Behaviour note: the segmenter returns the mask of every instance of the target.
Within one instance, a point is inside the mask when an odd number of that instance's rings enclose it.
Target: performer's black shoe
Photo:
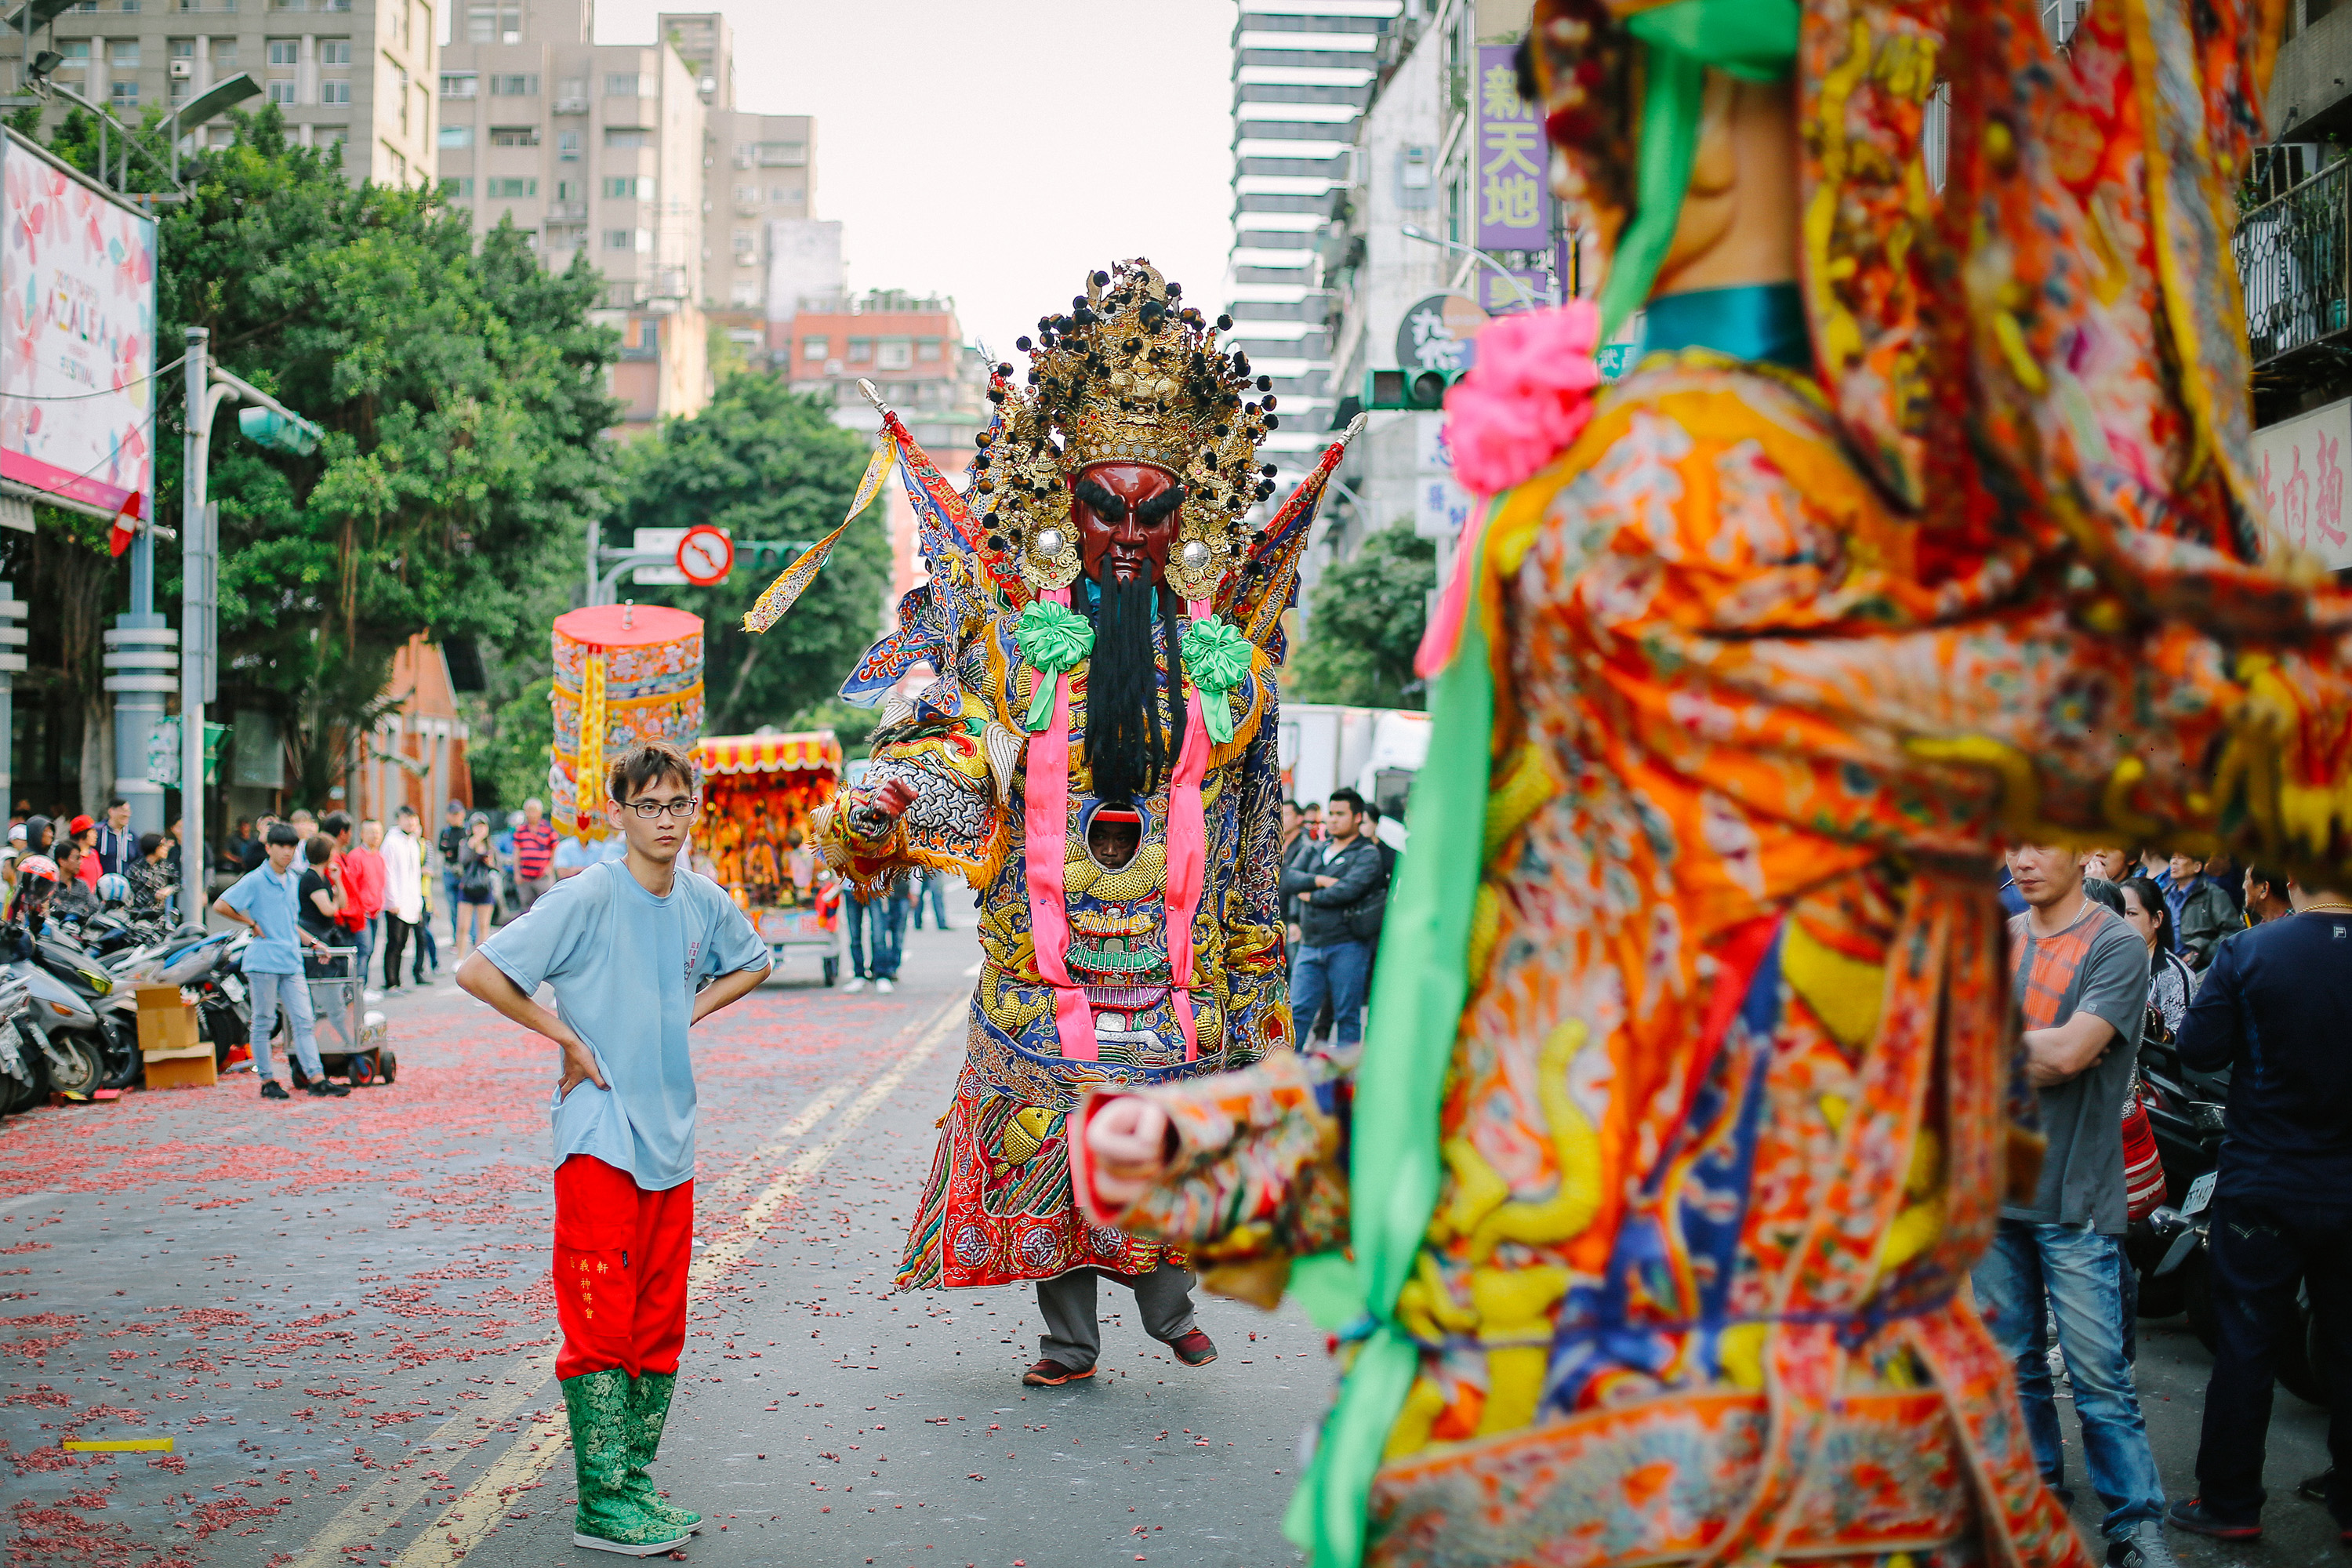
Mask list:
[[[283,1085],[273,1078],[264,1081],[259,1091],[260,1098],[267,1100],[287,1100],[292,1098]]]
[[[1042,1358],[1023,1374],[1021,1381],[1024,1385],[1045,1387],[1059,1386],[1072,1382],[1091,1378],[1095,1373],[1095,1368],[1073,1369],[1050,1358]]]
[[[1180,1361],[1188,1366],[1196,1367],[1206,1365],[1217,1359],[1217,1351],[1213,1342],[1204,1331],[1196,1328],[1173,1340],[1164,1342]]]
[[[336,1083],[322,1077],[309,1083],[307,1091],[314,1098],[339,1098],[347,1097],[351,1091],[346,1085]]]

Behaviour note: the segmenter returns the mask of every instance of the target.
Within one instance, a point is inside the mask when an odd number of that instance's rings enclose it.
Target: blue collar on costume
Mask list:
[[[1747,286],[1670,294],[1648,301],[1641,355],[1696,347],[1709,349],[1743,360],[1774,363],[1800,371],[1812,371],[1814,363],[1801,289],[1794,283]]]

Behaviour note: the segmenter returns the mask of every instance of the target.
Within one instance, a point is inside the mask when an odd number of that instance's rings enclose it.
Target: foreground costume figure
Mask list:
[[[2340,874],[2351,854],[2345,598],[2298,561],[2258,558],[2244,462],[2249,374],[2228,230],[2277,16],[2228,0],[2099,0],[2060,58],[2032,2],[1542,0],[1527,73],[1560,153],[1556,184],[1611,252],[1601,302],[1496,324],[1450,405],[1458,471],[1488,498],[1423,651],[1435,722],[1357,1073],[1291,1056],[1237,1076],[1093,1096],[1080,1112],[1074,1179],[1092,1215],[1181,1247],[1268,1302],[1285,1282],[1345,1336],[1349,1372],[1288,1521],[1318,1568],[1356,1564],[2081,1563],[2085,1550],[2037,1474],[2005,1363],[1961,1287],[2007,1194],[2032,1194],[2041,1145],[2017,1063],[1990,853],[2001,841],[2201,843]],[[1623,382],[1596,391],[1594,341],[1646,301],[1647,353]],[[1948,89],[1950,143],[1940,191],[1927,170],[1926,108]],[[2152,1524],[2108,1545],[2112,1563],[2163,1561]]]
[[[1092,275],[1067,311],[1040,320],[1024,391],[997,367],[998,421],[980,437],[971,491],[957,498],[908,445],[906,463],[933,579],[901,608],[901,626],[844,689],[853,699],[892,682],[919,658],[942,673],[911,702],[894,699],[877,729],[866,779],[816,816],[814,833],[828,861],[863,887],[913,868],[960,873],[979,890],[982,963],[970,1021],[969,1054],[898,1277],[903,1289],[978,1287],[1035,1279],[1047,1332],[1024,1382],[1048,1385],[1091,1374],[1100,1344],[1094,1298],[1098,1272],[1132,1286],[1144,1330],[1195,1366],[1215,1352],[1194,1321],[1181,1253],[1082,1220],[1070,1197],[1064,1119],[1097,1084],[1179,1082],[1291,1048],[1278,910],[1274,664],[1307,522],[1339,447],[1262,531],[1243,520],[1274,488],[1255,453],[1278,419],[1267,380],[1214,345],[1218,330],[1144,261]],[[906,433],[886,414],[886,451]]]

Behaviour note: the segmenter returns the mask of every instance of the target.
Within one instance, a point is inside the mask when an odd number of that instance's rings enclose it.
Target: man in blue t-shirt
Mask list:
[[[348,1096],[347,1086],[328,1082],[317,1050],[314,1016],[303,972],[301,948],[306,945],[324,954],[331,950],[299,926],[300,871],[293,866],[299,836],[291,825],[274,821],[267,830],[264,864],[247,873],[215,901],[214,912],[251,928],[258,937],[247,950],[241,966],[251,1005],[250,1047],[263,1099],[282,1100],[290,1097],[275,1078],[269,1046],[281,1005],[292,1028],[291,1053],[308,1080],[308,1090],[314,1098]]]
[[[2221,1540],[2249,1540],[2260,1536],[2263,1465],[2276,1352],[2284,1336],[2296,1331],[2294,1303],[2299,1283],[2309,1290],[2315,1340],[2311,1357],[2335,1412],[2329,1436],[2333,1466],[2317,1485],[2347,1542],[2352,1542],[2352,1490],[2342,1479],[2352,1458],[2352,1053],[2345,1049],[2345,1020],[2352,1016],[2352,900],[2289,880],[2285,888],[2294,911],[2220,942],[2182,1026],[2178,1050],[2186,1065],[2202,1071],[2231,1070],[2222,1142],[2207,1237],[2219,1326],[2196,1465],[2200,1495],[2169,1510],[2174,1525]]]
[[[697,1096],[688,1047],[689,1026],[749,993],[766,976],[772,956],[731,899],[711,881],[677,865],[698,804],[692,764],[679,749],[659,742],[634,748],[611,765],[607,820],[625,847],[624,859],[598,862],[556,886],[464,961],[456,978],[466,991],[562,1047],[562,1071],[552,1103],[555,1215],[554,1279],[562,1347],[555,1365],[571,1426],[578,1487],[574,1544],[634,1556],[682,1547],[701,1516],[666,1504],[647,1476],[670,1402],[684,1338],[692,1224]],[[552,1013],[533,1000],[542,982],[555,992]]]

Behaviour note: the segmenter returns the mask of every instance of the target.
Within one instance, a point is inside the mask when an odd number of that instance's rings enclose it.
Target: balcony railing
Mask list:
[[[2352,162],[2341,161],[2242,214],[2232,240],[2243,286],[2252,364],[2258,370],[2352,328]]]

